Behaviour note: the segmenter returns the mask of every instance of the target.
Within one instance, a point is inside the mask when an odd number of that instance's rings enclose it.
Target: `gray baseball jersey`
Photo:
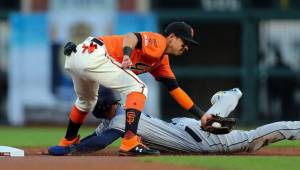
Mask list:
[[[257,150],[270,143],[286,139],[293,140],[300,139],[300,121],[290,122],[278,122],[266,125],[250,131],[234,130],[228,134],[224,135],[218,135],[210,134],[201,130],[199,121],[191,118],[175,118],[169,123],[144,113],[142,113],[139,123],[138,133],[142,138],[143,142],[153,148],[161,151],[185,153],[223,153],[247,151],[252,151]],[[216,113],[220,116],[227,117],[235,108],[242,94],[238,88],[227,91],[224,91],[220,93],[216,93],[212,98],[213,105],[206,113]],[[119,114],[109,122],[105,121],[99,125],[99,126],[96,130],[96,134],[100,134],[104,129],[111,128],[120,130],[124,129],[125,114]]]

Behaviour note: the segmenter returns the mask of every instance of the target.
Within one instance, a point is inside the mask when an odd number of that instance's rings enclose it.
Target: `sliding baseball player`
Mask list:
[[[289,140],[300,140],[300,121],[288,122],[278,122],[262,126],[250,131],[234,130],[227,134],[219,135],[212,134],[200,129],[201,123],[195,119],[182,117],[183,118],[175,118],[169,123],[154,117],[143,112],[140,119],[140,124],[138,129],[138,133],[142,138],[144,142],[153,148],[162,152],[177,153],[218,153],[249,152],[257,150],[269,144],[286,139]],[[124,125],[125,117],[123,107],[116,103],[117,99],[116,98],[107,103],[99,102],[94,113],[93,114],[107,119],[101,119],[101,122],[93,134],[83,139],[80,144],[72,145],[59,153],[48,153],[54,155],[64,155],[74,153],[90,152],[100,150],[104,148],[120,137],[124,134]],[[242,93],[239,89],[235,88],[227,91],[218,92],[212,97],[211,101],[213,105],[206,113],[216,113],[222,117],[227,117],[234,110],[237,105]],[[99,110],[103,112],[105,110],[109,111],[105,114],[99,114]],[[106,106],[106,108],[100,107],[100,104]]]

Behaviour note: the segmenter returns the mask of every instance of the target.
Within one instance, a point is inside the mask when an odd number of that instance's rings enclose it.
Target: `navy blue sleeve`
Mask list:
[[[121,131],[116,129],[108,129],[104,131],[99,135],[97,136],[95,133],[91,135],[88,136],[82,140],[81,140],[80,144],[75,145],[77,153],[78,152],[92,152],[103,149],[110,144],[116,140],[120,137],[122,137],[124,132]]]

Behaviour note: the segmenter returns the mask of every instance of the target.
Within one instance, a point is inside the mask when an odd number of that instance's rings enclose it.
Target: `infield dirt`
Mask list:
[[[0,158],[0,165],[1,169],[6,170],[70,170],[81,170],[85,169],[92,170],[106,169],[113,170],[156,170],[160,169],[169,170],[189,170],[200,169],[198,168],[184,166],[174,165],[140,161],[135,157],[119,157],[117,154],[117,148],[110,148],[97,152],[91,154],[87,154],[78,156],[52,156],[46,155],[46,148],[23,148],[26,153],[26,157],[20,157]],[[229,155],[244,156],[300,156],[300,148],[264,148],[257,152],[251,153],[247,153],[231,154]],[[204,170],[206,168],[200,168]]]

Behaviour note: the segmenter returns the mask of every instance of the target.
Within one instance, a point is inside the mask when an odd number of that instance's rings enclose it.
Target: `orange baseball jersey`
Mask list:
[[[175,78],[174,74],[170,67],[169,60],[169,56],[164,53],[166,46],[166,41],[165,37],[157,33],[149,32],[140,32],[142,41],[141,48],[137,49],[138,48],[133,49],[130,57],[133,64],[131,69],[135,74],[139,74],[149,72],[157,79],[161,77],[170,78]],[[108,52],[110,56],[120,63],[122,63],[123,57],[123,41],[124,35],[113,35],[111,36],[101,36],[97,38],[103,41]]]

